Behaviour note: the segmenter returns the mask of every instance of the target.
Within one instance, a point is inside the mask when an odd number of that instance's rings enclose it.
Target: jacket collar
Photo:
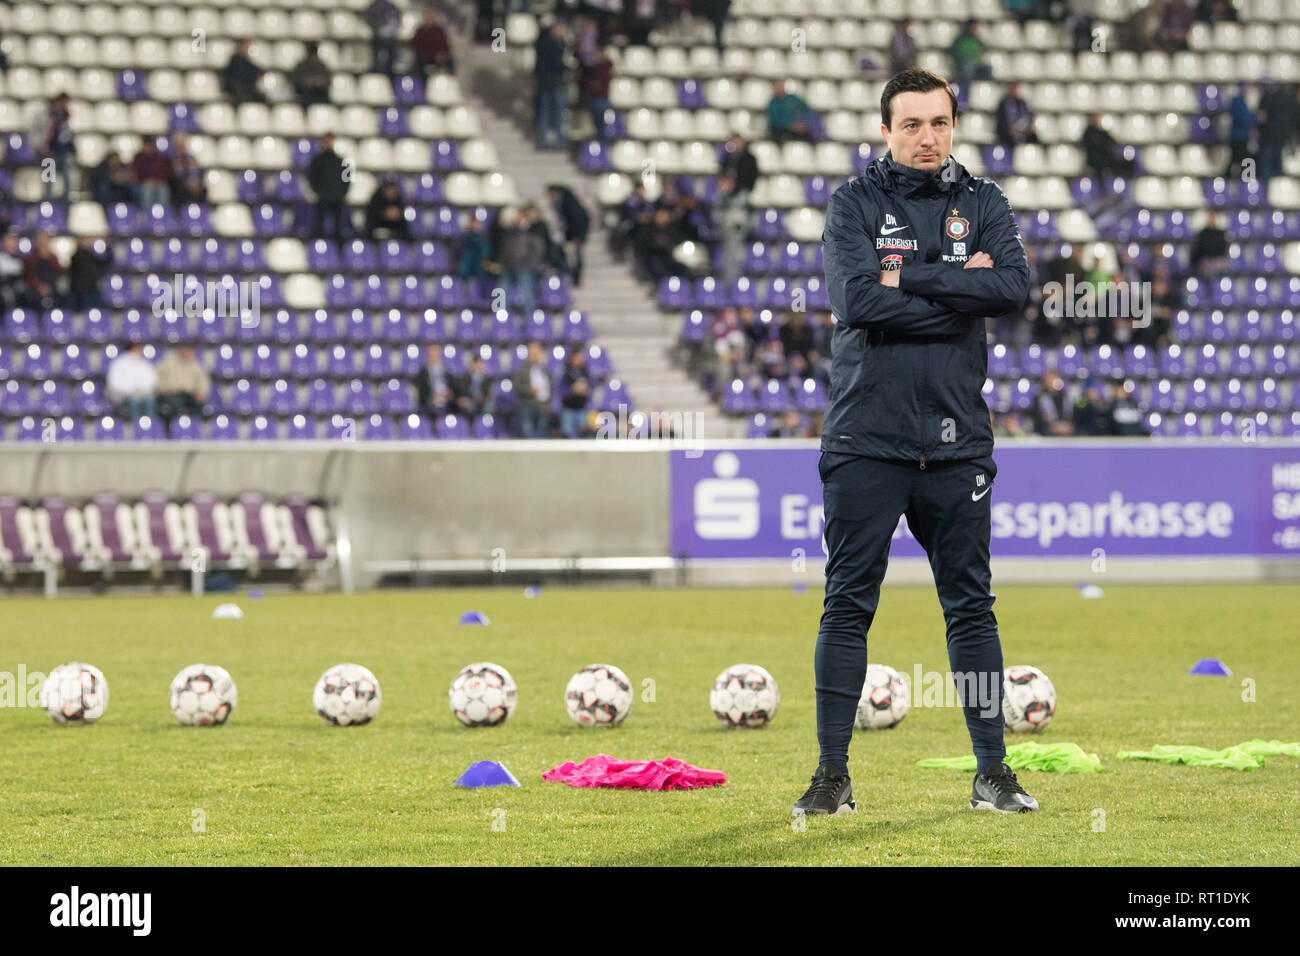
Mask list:
[[[958,190],[963,182],[970,178],[969,172],[950,154],[943,167],[933,172],[911,168],[895,161],[891,153],[887,152],[868,167],[863,173],[877,172],[884,185],[909,195],[932,191],[949,194]]]

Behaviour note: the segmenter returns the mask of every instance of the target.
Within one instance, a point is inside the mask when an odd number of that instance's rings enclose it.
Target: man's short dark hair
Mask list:
[[[905,70],[894,76],[885,86],[881,98],[881,109],[882,121],[886,128],[892,129],[892,99],[902,92],[913,92],[924,93],[939,89],[946,91],[951,104],[953,122],[955,123],[960,113],[957,98],[949,83],[941,76],[930,70],[916,68]]]

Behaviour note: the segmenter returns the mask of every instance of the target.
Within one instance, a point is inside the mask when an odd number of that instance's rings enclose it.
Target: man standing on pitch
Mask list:
[[[946,623],[949,658],[978,765],[970,806],[1017,813],[1038,809],[1004,761],[1001,648],[990,588],[991,490],[997,471],[988,409],[980,391],[988,373],[984,318],[1022,307],[1028,295],[1028,263],[1013,211],[996,183],[972,176],[949,156],[959,108],[950,84],[933,72],[911,68],[890,79],[881,96],[882,130],[889,152],[834,192],[827,207],[823,237],[826,284],[835,319],[830,393],[824,421],[819,470],[823,486],[827,556],[825,601],[815,653],[819,764],[809,789],[795,805],[795,813],[832,814],[856,811],[848,770],[848,748],[867,666],[867,633],[875,614],[893,532],[901,515],[929,557]]]

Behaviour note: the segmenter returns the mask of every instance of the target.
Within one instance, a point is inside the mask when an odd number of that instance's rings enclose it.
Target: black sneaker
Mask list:
[[[1007,764],[1003,762],[999,771],[986,774],[977,773],[974,780],[970,805],[972,809],[990,810],[1006,813],[1021,813],[1039,810],[1038,802],[1020,786],[1015,775]]]
[[[829,765],[820,765],[811,780],[811,785],[804,795],[794,804],[793,813],[797,815],[833,815],[849,813],[856,813],[856,804],[853,799],[850,776],[839,772]]]

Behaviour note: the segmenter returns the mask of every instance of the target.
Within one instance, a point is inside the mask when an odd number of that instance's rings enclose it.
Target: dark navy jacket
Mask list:
[[[951,157],[941,172],[930,173],[896,164],[888,154],[866,167],[862,175],[838,188],[828,202],[823,235],[825,280],[836,323],[833,334],[831,382],[821,444],[821,450],[917,463],[985,457],[994,450],[989,411],[981,392],[988,372],[984,317],[1000,315],[1022,306],[1028,297],[1028,263],[1014,213],[1000,188],[991,180],[974,177]],[[879,285],[880,263],[885,256],[902,257],[899,289]],[[964,262],[981,250],[993,258],[994,268],[963,269]]]

